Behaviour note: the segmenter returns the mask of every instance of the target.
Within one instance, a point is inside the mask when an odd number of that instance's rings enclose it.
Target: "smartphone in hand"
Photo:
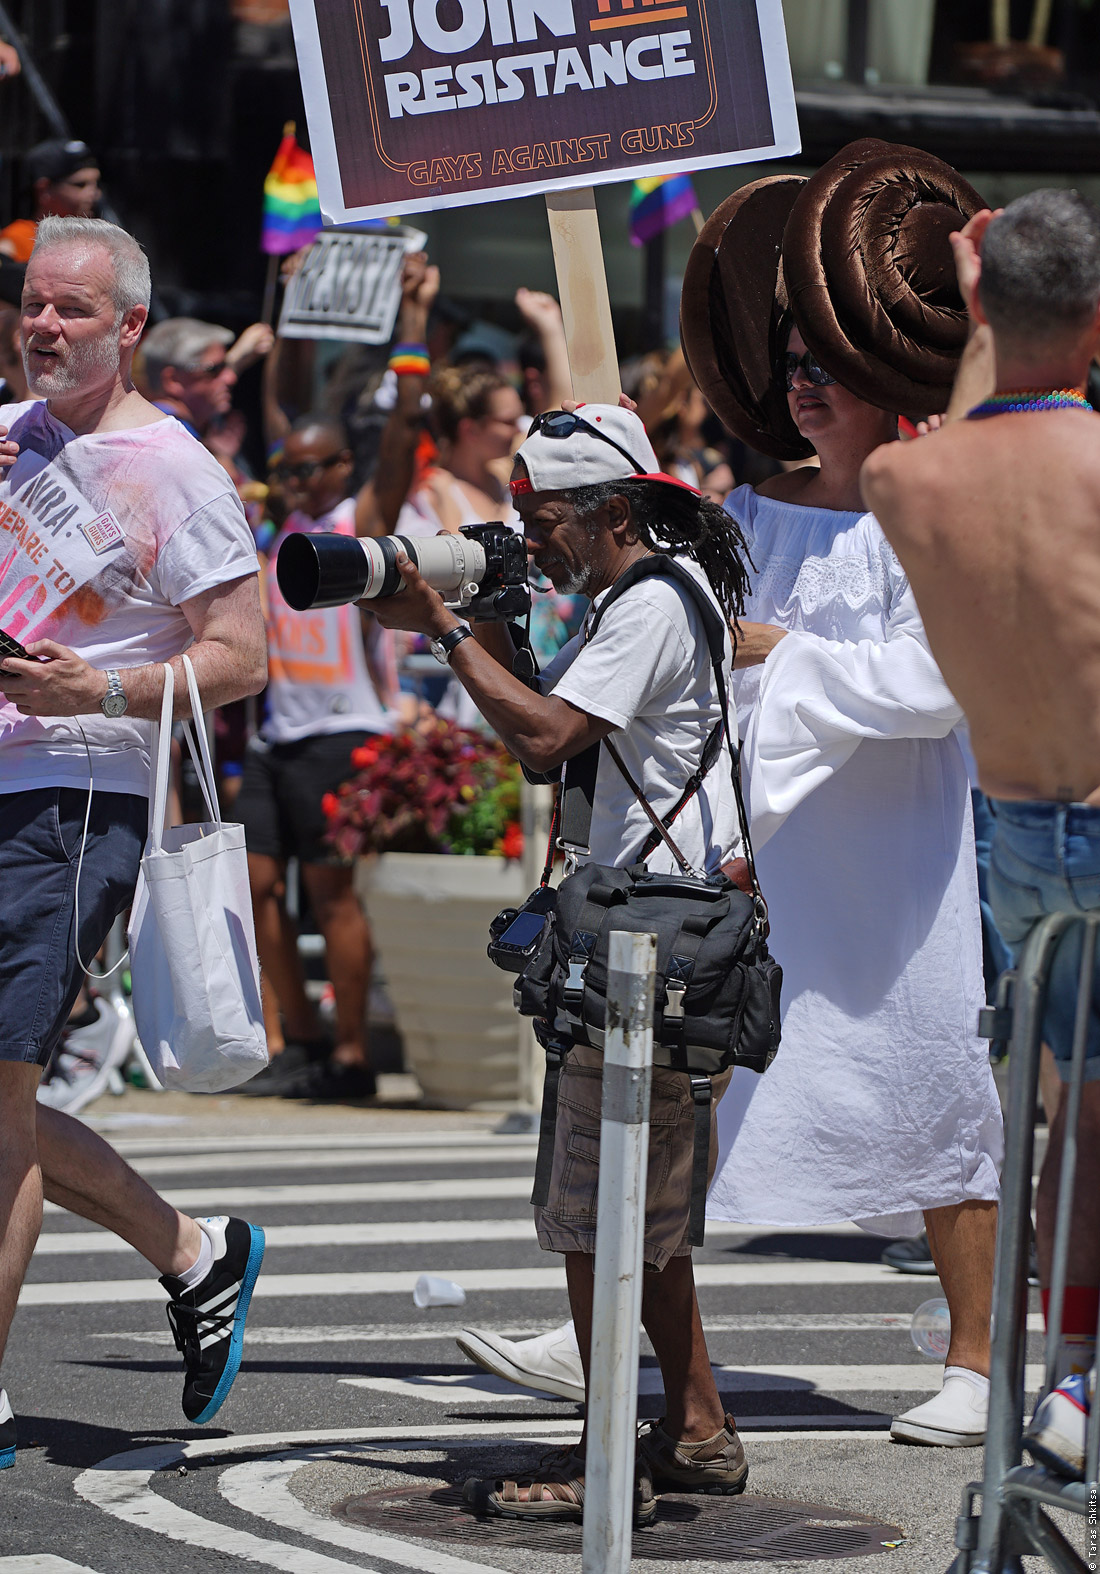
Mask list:
[[[32,659],[24,647],[12,636],[0,629],[0,661],[5,657],[12,657],[23,660],[28,660]]]

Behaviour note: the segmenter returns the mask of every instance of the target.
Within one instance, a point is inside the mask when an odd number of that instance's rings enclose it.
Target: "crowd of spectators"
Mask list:
[[[247,1086],[251,1095],[329,1100],[371,1096],[376,1088],[365,1027],[373,957],[369,926],[352,891],[351,872],[326,842],[321,800],[353,772],[351,755],[371,736],[443,721],[484,729],[484,723],[458,681],[436,664],[423,637],[383,631],[365,609],[296,614],[279,595],[274,569],[279,546],[290,529],[427,536],[489,521],[521,528],[508,486],[514,454],[535,415],[568,402],[573,394],[561,309],[551,294],[518,289],[509,325],[472,317],[442,292],[439,270],[419,253],[404,262],[401,308],[390,348],[283,339],[266,320],[235,330],[191,316],[160,316],[144,334],[133,368],[139,391],[207,447],[232,478],[246,511],[262,564],[270,682],[262,695],[223,706],[213,716],[215,752],[223,801],[246,826],[272,1066]],[[711,414],[678,351],[653,352],[622,364],[623,386],[637,403],[663,468],[721,501],[737,481],[778,469],[732,440]],[[0,266],[13,302],[42,217],[94,215],[103,205],[99,157],[82,140],[51,139],[28,151],[19,213],[0,233]],[[580,625],[585,599],[557,593],[547,580],[536,598],[529,635],[538,662],[546,665]],[[0,301],[0,403],[26,399],[16,305]],[[61,1061],[97,1055],[105,1021],[92,991],[79,997]],[[310,922],[324,938],[326,993],[319,1016],[299,955],[298,926]],[[176,743],[176,814],[197,815],[184,753]],[[64,1075],[47,1076],[41,1096],[64,1107],[69,1090]],[[280,282],[288,284],[305,252],[284,258]]]

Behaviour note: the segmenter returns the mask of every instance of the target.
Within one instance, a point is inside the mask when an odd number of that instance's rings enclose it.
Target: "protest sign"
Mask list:
[[[281,337],[344,340],[370,344],[387,343],[392,335],[400,303],[402,262],[407,253],[422,249],[426,240],[424,233],[403,225],[370,232],[322,232],[310,249],[302,265],[286,287],[278,330]]]
[[[330,223],[344,224],[375,215],[420,211],[796,154],[799,142],[780,0],[290,0],[322,210]]]

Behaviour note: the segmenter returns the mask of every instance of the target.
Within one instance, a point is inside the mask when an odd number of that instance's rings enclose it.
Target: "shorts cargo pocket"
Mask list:
[[[599,1127],[571,1125],[568,1133],[560,1176],[550,1211],[558,1219],[594,1231],[596,1227],[600,1138]]]

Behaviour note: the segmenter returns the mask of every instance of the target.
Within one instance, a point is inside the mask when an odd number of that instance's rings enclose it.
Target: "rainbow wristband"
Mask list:
[[[431,369],[431,362],[426,344],[396,344],[392,349],[388,364],[389,368],[398,376],[429,376]]]

